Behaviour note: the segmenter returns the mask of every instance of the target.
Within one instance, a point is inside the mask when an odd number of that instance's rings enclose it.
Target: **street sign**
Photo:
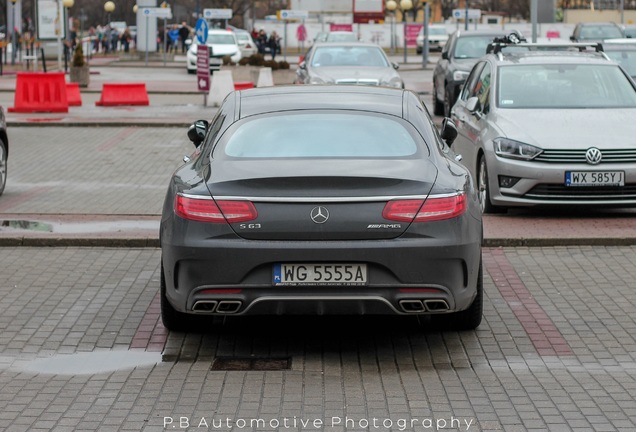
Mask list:
[[[304,10],[281,10],[280,13],[280,19],[286,20],[287,19],[307,19],[308,17],[308,11]]]
[[[197,81],[198,91],[209,92],[210,88],[210,76],[209,53],[209,47],[204,43],[200,43],[202,44],[197,45]]]
[[[142,16],[149,17],[171,19],[172,15],[171,8],[165,8],[150,7],[146,8],[141,8]]]
[[[199,18],[197,21],[195,28],[195,34],[200,45],[205,45],[206,42],[208,37],[208,26],[207,21],[203,18]]]
[[[206,19],[228,19],[226,20],[232,19],[233,15],[232,9],[211,9],[207,8],[203,10],[203,17]]]
[[[452,14],[453,18],[458,19],[465,19],[466,17],[466,9],[453,9]],[[468,9],[468,18],[469,20],[474,19],[480,19],[481,17],[481,10],[479,9]]]

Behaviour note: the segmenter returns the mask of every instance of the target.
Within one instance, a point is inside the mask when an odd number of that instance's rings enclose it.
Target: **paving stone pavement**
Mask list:
[[[485,320],[475,332],[449,332],[412,319],[323,317],[225,319],[204,324],[200,333],[163,333],[163,354],[150,344],[146,349],[130,348],[143,330],[143,323],[156,321],[160,250],[149,248],[0,248],[0,309],[0,429],[8,431],[183,430],[397,431],[456,430],[492,431],[588,430],[627,431],[636,429],[636,323],[631,312],[635,308],[636,247],[575,246],[532,248],[485,248]],[[291,358],[291,367],[286,370],[212,370],[215,358]],[[534,303],[544,314],[532,328],[523,309]],[[545,349],[551,344],[568,348],[560,351]]]

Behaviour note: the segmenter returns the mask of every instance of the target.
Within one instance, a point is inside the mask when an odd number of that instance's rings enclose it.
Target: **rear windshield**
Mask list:
[[[238,126],[222,147],[224,155],[235,158],[393,158],[408,157],[416,154],[418,146],[414,138],[401,122],[388,117],[360,114],[338,113],[287,114],[249,119]]]
[[[483,57],[486,53],[488,45],[493,41],[494,36],[490,35],[491,36],[465,36],[457,38],[456,45],[454,51],[454,57],[460,59],[465,59],[469,58],[476,59]]]
[[[545,64],[543,65],[525,65],[503,66],[499,68],[498,107],[504,108],[636,108],[636,91],[629,80],[616,64],[599,65],[559,64]]]
[[[227,45],[231,45],[236,44],[236,40],[233,34],[229,33],[227,34],[211,34],[208,36],[207,43],[208,45],[212,44]]]

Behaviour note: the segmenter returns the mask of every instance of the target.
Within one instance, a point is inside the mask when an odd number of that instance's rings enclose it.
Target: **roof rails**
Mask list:
[[[505,47],[526,47],[530,50],[534,49],[539,50],[543,49],[550,50],[557,50],[562,49],[564,50],[577,48],[581,52],[586,50],[592,48],[597,52],[604,52],[602,43],[564,43],[560,44],[556,43],[505,43],[494,41],[488,45],[486,53],[500,54]]]

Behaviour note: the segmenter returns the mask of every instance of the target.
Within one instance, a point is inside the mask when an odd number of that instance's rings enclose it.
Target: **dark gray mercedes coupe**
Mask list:
[[[187,132],[197,149],[172,176],[164,203],[160,233],[162,255],[161,298],[163,324],[170,330],[196,330],[197,315],[346,314],[429,315],[443,325],[458,329],[473,329],[482,322],[481,213],[473,180],[448,145],[457,135],[453,123],[446,120],[439,134],[423,104],[414,92],[391,88],[335,85],[272,87],[233,92],[226,98],[212,121],[197,120]]]

